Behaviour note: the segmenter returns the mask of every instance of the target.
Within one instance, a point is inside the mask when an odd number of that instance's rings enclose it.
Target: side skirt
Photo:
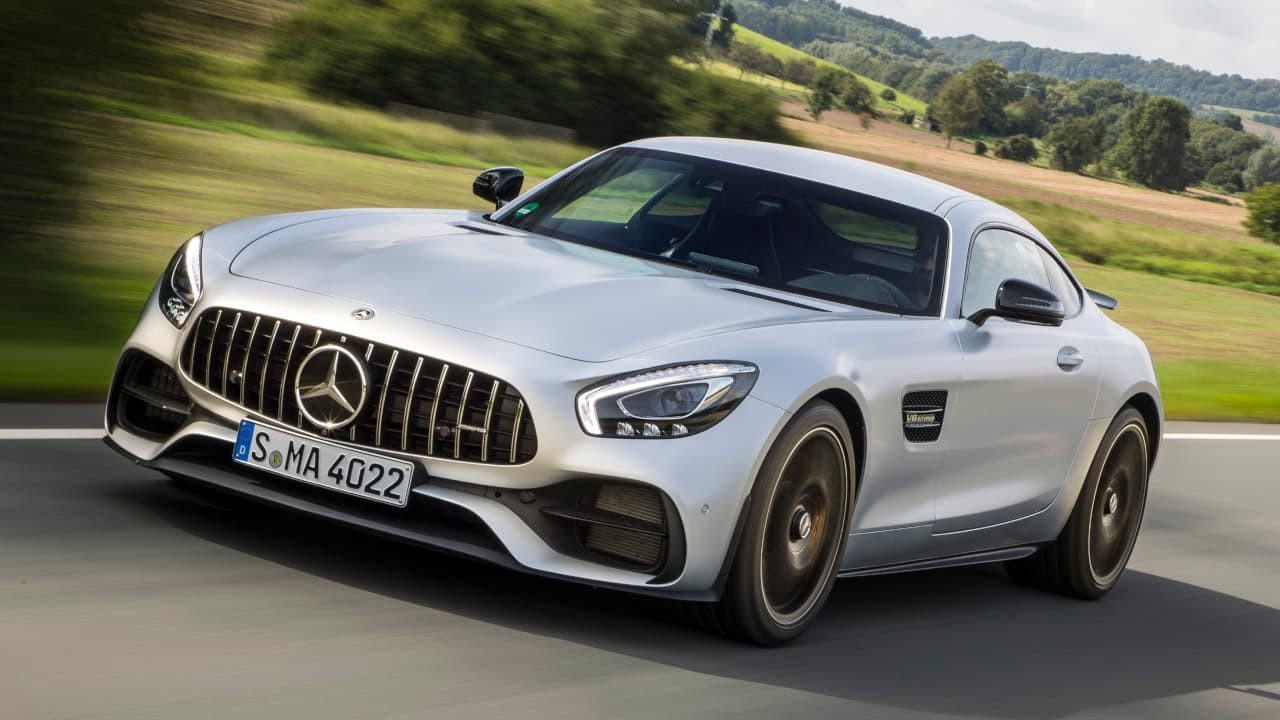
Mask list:
[[[1019,546],[946,557],[915,561],[904,563],[852,569],[840,572],[838,576],[842,578],[893,574],[1014,560],[1030,556],[1036,552],[1037,548],[1033,546]]]

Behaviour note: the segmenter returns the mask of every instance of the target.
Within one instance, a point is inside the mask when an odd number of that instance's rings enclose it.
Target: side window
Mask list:
[[[1009,279],[1017,279],[1027,281],[1048,289],[1052,288],[1040,248],[1030,239],[1012,232],[994,228],[981,231],[974,241],[968,263],[961,312],[966,318],[979,310],[993,307],[997,291],[1001,283]]]
[[[1048,288],[1054,292],[1063,303],[1065,315],[1069,318],[1079,313],[1081,309],[1081,299],[1079,291],[1066,272],[1052,256],[1041,248],[1037,248],[1041,256],[1049,278]]]

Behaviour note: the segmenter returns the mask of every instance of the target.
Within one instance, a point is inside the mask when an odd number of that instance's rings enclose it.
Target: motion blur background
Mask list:
[[[489,165],[520,165],[534,182],[602,147],[632,138],[665,134],[726,135],[809,145],[903,167],[1007,203],[1036,223],[1069,257],[1087,283],[1122,300],[1116,318],[1143,336],[1153,350],[1173,418],[1280,420],[1280,246],[1265,242],[1267,226],[1244,224],[1280,175],[1280,148],[1265,138],[1265,113],[1244,119],[1211,103],[1160,98],[1112,80],[1050,78],[982,61],[976,43],[931,44],[911,27],[843,10],[835,2],[679,0],[311,0],[45,0],[0,2],[0,401],[102,398],[118,350],[164,263],[185,237],[236,217],[325,207],[402,206],[484,207],[469,191],[473,174]]]

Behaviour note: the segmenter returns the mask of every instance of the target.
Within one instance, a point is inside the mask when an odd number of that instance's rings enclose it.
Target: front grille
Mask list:
[[[372,448],[491,464],[515,464],[529,461],[536,454],[537,440],[533,420],[519,391],[499,379],[437,359],[311,326],[237,310],[217,308],[204,311],[196,320],[182,351],[180,366],[192,381],[248,410],[302,430]],[[320,345],[341,345],[365,359],[369,372],[368,401],[353,423],[330,433],[320,432],[301,416],[294,391],[294,381],[305,356]]]

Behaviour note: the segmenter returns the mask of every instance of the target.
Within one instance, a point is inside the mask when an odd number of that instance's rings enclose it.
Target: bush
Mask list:
[[[1033,140],[1026,135],[1017,135],[997,143],[995,150],[995,155],[1000,158],[1024,162],[1032,161],[1039,156],[1039,152]]]
[[[1250,234],[1272,243],[1280,244],[1280,184],[1267,184],[1259,187],[1252,192],[1246,200],[1248,215],[1244,223],[1245,227]]]
[[[747,91],[725,82],[701,79],[700,74],[670,61],[702,51],[700,39],[686,31],[691,11],[682,3],[612,3],[605,0],[392,0],[379,3],[317,0],[302,5],[278,27],[267,60],[272,70],[293,78],[317,93],[381,107],[396,102],[467,115],[485,111],[573,128],[583,142],[601,145],[693,127],[728,127],[755,137],[778,137],[777,119],[761,123],[760,108],[743,109],[688,93],[693,84],[717,97],[746,97]],[[774,103],[751,99],[776,115]],[[751,116],[745,120],[733,116],[743,112]]]
[[[912,111],[908,110],[908,111],[903,112],[899,119],[902,124],[909,125],[913,125],[916,117],[916,114]]]
[[[896,92],[891,88],[886,87],[881,91],[880,96],[883,99],[890,102],[896,101],[897,97]]]
[[[1216,164],[1209,170],[1205,177],[1206,183],[1231,192],[1239,192],[1243,187],[1242,173],[1229,162],[1224,161]]]
[[[841,101],[850,112],[874,114],[874,96],[872,90],[854,75],[847,75],[842,79],[843,90],[841,94]]]
[[[989,149],[985,142],[979,140],[974,143],[974,154],[981,156],[985,156]]]

